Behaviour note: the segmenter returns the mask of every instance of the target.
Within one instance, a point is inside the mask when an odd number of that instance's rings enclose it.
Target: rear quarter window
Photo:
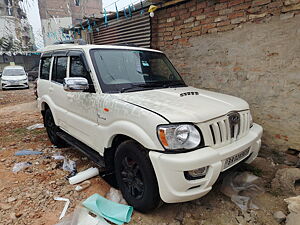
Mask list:
[[[49,80],[50,68],[51,63],[51,59],[50,57],[48,58],[42,58],[41,60],[41,64],[40,79],[42,79]]]

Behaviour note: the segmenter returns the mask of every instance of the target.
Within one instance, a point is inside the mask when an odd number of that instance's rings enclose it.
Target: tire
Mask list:
[[[57,133],[60,130],[58,126],[56,126],[55,121],[54,121],[52,113],[50,109],[46,109],[44,116],[44,125],[46,129],[48,136],[52,144],[60,148],[61,147],[66,147],[67,145],[67,143],[58,136]]]
[[[128,204],[132,206],[137,210],[141,212],[148,212],[158,207],[161,201],[159,194],[159,191],[156,176],[150,160],[146,150],[140,145],[136,142],[132,140],[128,140],[120,144],[117,149],[115,155],[115,172],[117,181],[120,189],[124,197]]]

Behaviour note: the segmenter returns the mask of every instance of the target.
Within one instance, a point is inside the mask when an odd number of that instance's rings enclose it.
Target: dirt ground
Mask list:
[[[36,225],[52,225],[58,223],[58,218],[64,206],[63,202],[56,201],[52,198],[57,196],[71,199],[71,205],[67,212],[69,215],[85,199],[94,193],[98,193],[103,196],[109,191],[110,185],[103,180],[101,176],[91,179],[92,185],[87,189],[81,192],[74,191],[75,186],[69,184],[66,177],[70,173],[62,170],[62,161],[51,159],[51,155],[60,154],[76,162],[78,171],[94,166],[89,160],[74,149],[70,148],[58,149],[52,146],[44,129],[27,130],[26,127],[38,123],[42,123],[42,117],[36,106],[33,90],[18,90],[0,91],[0,225],[14,224],[19,225],[25,224]],[[270,184],[278,168],[287,167],[283,165],[277,165],[270,156],[265,158],[260,157],[249,166],[243,168],[261,177],[265,191],[255,199],[259,209],[255,210],[241,211],[229,198],[220,192],[221,181],[217,182],[212,191],[204,197],[187,203],[165,204],[151,213],[143,214],[134,211],[130,224],[172,224],[176,225],[185,224],[216,224],[220,225],[231,224],[278,224],[273,217],[273,213],[280,210],[287,214],[287,206],[283,200],[286,196],[275,194],[271,189]],[[29,156],[14,156],[15,152],[24,149],[43,151],[43,155]],[[31,162],[31,166],[17,173],[12,172],[13,165],[19,162]]]

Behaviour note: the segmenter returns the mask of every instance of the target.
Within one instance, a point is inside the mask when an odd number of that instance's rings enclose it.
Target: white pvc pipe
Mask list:
[[[95,176],[99,175],[99,171],[98,168],[92,168],[94,167],[90,168],[84,171],[80,172],[74,176],[69,178],[69,183],[72,184],[76,184],[88,179],[89,179]]]

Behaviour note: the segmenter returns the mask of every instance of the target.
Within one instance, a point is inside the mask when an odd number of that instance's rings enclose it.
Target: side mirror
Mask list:
[[[70,92],[81,92],[89,89],[89,84],[87,79],[86,78],[78,77],[73,77],[71,78],[64,78],[63,85],[64,90]]]

